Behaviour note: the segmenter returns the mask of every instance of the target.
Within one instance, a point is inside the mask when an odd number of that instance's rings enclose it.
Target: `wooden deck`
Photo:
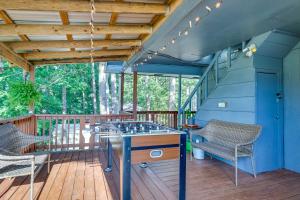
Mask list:
[[[211,160],[197,161],[187,161],[187,199],[269,199],[300,199],[300,175],[286,170],[281,170],[274,172],[261,174],[255,179],[248,174],[240,173],[239,179],[240,185],[236,188],[232,182],[233,176],[233,168],[216,160]],[[118,199],[118,175],[116,170],[112,173],[106,173],[102,171],[105,166],[105,157],[103,152],[95,151],[80,151],[54,154],[51,171],[48,177],[46,166],[36,178],[35,185],[35,195],[36,199],[84,199],[88,200],[97,199],[101,200],[112,199]],[[137,166],[132,166],[132,199],[176,199],[178,191],[178,162],[173,160],[150,164],[149,168],[143,169]],[[19,177],[19,178],[8,180],[2,180],[0,183],[0,198],[17,200],[20,199],[28,199],[29,191],[29,177]],[[113,168],[117,166],[117,162],[115,159]]]

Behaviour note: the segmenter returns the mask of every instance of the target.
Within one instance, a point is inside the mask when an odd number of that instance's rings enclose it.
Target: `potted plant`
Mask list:
[[[195,124],[195,118],[194,113],[190,110],[186,110],[185,112],[185,116],[187,120],[187,124]]]
[[[34,104],[39,102],[41,98],[41,94],[40,93],[32,82],[26,81],[20,81],[18,82],[10,83],[9,87],[8,96],[9,103],[13,106],[17,108],[19,108],[19,110],[23,110],[27,109],[31,115],[34,111]]]

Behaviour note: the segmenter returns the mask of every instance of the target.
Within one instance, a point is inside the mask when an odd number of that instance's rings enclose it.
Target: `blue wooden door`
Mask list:
[[[278,98],[278,88],[279,84],[278,75],[275,73],[263,73],[259,72],[257,75],[257,98],[256,102],[257,114],[257,123],[262,125],[262,133],[260,137],[257,142],[255,151],[256,153],[257,171],[270,171],[276,169],[281,168],[283,156],[282,147],[282,142],[281,134],[279,130],[280,117],[279,114],[279,105],[280,101]]]

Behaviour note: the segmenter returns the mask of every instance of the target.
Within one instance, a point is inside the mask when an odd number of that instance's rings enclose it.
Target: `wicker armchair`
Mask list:
[[[254,177],[256,177],[255,167],[254,152],[254,143],[259,136],[261,131],[261,126],[255,125],[236,123],[222,121],[216,120],[212,120],[202,129],[190,131],[192,135],[199,135],[203,137],[206,141],[199,143],[192,143],[193,147],[199,148],[206,152],[234,162],[235,166],[235,181],[236,187],[238,184],[237,175],[238,169],[237,171],[238,157],[250,157]]]
[[[48,174],[50,169],[50,137],[46,136],[36,136],[25,134],[18,130],[16,126],[10,123],[0,125],[0,179],[31,175],[30,188],[30,199],[33,200],[33,191],[34,179],[35,177],[41,169],[44,163],[48,160]],[[49,153],[40,153],[22,154],[22,150],[32,144],[39,142],[49,141]]]

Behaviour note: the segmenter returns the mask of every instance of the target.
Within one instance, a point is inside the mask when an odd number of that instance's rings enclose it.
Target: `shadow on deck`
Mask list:
[[[300,174],[295,173],[285,170],[281,170],[260,174],[255,180],[251,175],[241,172],[239,175],[239,186],[236,188],[233,182],[233,168],[223,163],[216,160],[194,160],[187,162],[187,199],[273,199],[300,199]],[[35,199],[84,199],[88,200],[97,199],[103,200],[108,199],[119,199],[118,192],[119,188],[118,183],[119,179],[117,171],[118,160],[114,160],[113,166],[115,170],[111,173],[104,173],[105,163],[106,163],[104,153],[100,151],[74,151],[76,152],[58,153],[52,154],[52,160],[51,171],[48,177],[46,165],[36,178],[35,183]],[[150,164],[146,170],[134,165],[132,168],[132,199],[177,199],[178,187],[178,162],[173,160]],[[10,180],[1,180],[0,185],[0,199],[28,199],[29,193],[29,177],[20,177]]]

